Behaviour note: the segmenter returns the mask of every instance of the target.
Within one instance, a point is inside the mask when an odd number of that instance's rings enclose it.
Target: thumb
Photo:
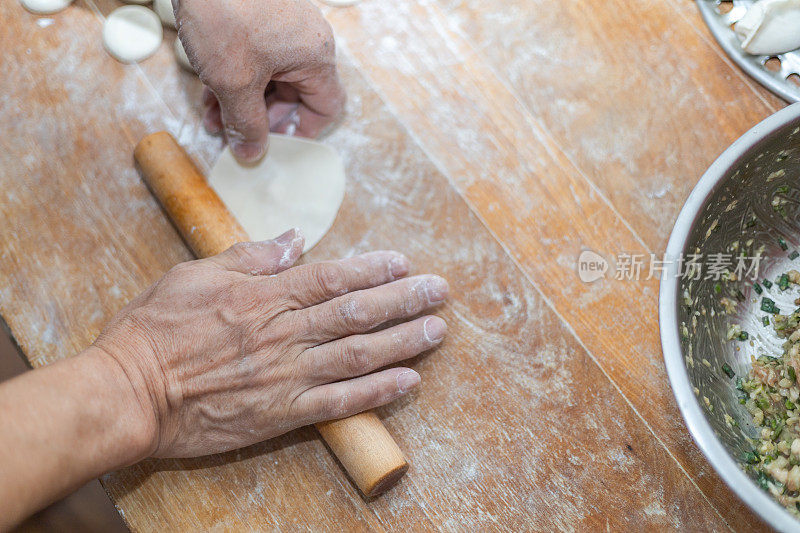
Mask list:
[[[254,162],[261,158],[266,152],[269,128],[269,122],[264,91],[252,88],[247,88],[240,91],[228,94],[216,95],[219,101],[222,121],[227,139],[234,156],[242,162]]]
[[[295,263],[302,253],[304,245],[304,237],[299,229],[293,228],[273,240],[257,242],[243,242],[235,244],[220,254],[211,258],[215,263],[224,269],[250,275],[271,275],[279,273],[289,268]]]

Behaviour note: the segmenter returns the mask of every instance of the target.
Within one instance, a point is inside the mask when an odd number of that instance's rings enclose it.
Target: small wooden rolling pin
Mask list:
[[[134,155],[145,180],[195,255],[201,258],[216,255],[237,242],[249,240],[247,233],[236,220],[177,141],[168,132],[158,132],[145,137],[136,146]],[[401,451],[378,417],[373,412],[365,412],[348,418],[316,424],[317,429],[363,494],[369,498],[375,497],[389,488],[404,475],[409,466]]]

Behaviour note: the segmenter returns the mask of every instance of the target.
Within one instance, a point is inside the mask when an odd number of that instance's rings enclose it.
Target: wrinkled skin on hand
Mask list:
[[[444,321],[432,315],[413,318],[445,300],[448,289],[446,281],[435,275],[408,276],[409,261],[397,252],[374,252],[346,259],[291,267],[303,250],[303,238],[295,229],[272,241],[238,244],[216,257],[179,264],[122,310],[100,335],[94,344],[121,366],[141,407],[142,426],[149,428],[150,456],[185,457],[215,453],[246,446],[311,423],[348,416],[384,404],[405,394],[419,382],[419,374],[405,367],[379,369],[416,355],[439,344],[447,331]],[[377,327],[391,320],[400,323],[376,332]]]
[[[206,87],[203,102],[205,108],[204,125],[213,133],[223,131],[235,156],[242,161],[257,161],[265,152],[269,131],[315,137],[342,112],[346,96],[337,76],[333,32],[318,9],[307,0],[265,0],[222,2],[207,0],[173,0],[176,5],[176,17],[180,38],[186,50],[188,58]]]

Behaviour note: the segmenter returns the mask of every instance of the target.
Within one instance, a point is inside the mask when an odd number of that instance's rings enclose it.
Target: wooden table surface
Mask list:
[[[696,180],[724,148],[754,124],[785,105],[740,72],[714,42],[691,1],[610,0],[596,5],[577,0],[366,0],[354,8],[322,8],[337,34],[341,73],[350,97],[345,122],[326,141],[345,157],[348,176],[346,198],[332,231],[306,258],[317,261],[385,247],[405,251],[419,272],[438,272],[450,279],[452,299],[441,311],[451,330],[442,347],[413,361],[424,381],[416,393],[378,412],[413,464],[403,482],[375,501],[365,502],[310,427],[236,452],[201,459],[147,461],[101,479],[125,519],[133,530],[320,529],[324,530],[603,529],[749,530],[765,526],[727,489],[691,440],[673,399],[659,345],[656,280],[579,282],[575,259],[586,248],[606,255],[662,253],[675,217]],[[50,18],[30,15],[14,0],[1,0],[0,118],[5,127],[0,158],[0,313],[34,368],[72,355],[87,346],[118,308],[190,254],[133,167],[132,149],[145,133],[171,130],[207,171],[222,146],[200,126],[200,83],[173,63],[171,30],[157,55],[136,66],[119,65],[103,51],[100,35],[103,16],[118,5],[113,0],[81,0]]]

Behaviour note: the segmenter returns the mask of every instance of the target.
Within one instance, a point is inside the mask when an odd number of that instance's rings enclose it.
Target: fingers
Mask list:
[[[267,275],[276,274],[289,268],[295,263],[302,253],[304,242],[304,238],[298,228],[290,230],[273,240],[257,242],[243,242],[230,247],[224,252],[214,257],[213,260],[223,268],[249,275]]]
[[[302,356],[308,366],[308,379],[315,385],[323,384],[363,375],[383,367],[415,356],[439,344],[445,336],[447,328],[445,321],[436,316],[427,316],[371,334],[350,336],[311,348]]]
[[[409,263],[406,257],[394,251],[376,251],[337,261],[329,261],[298,266],[282,276],[281,282],[284,287],[284,294],[291,308],[300,309],[318,304],[350,292],[385,284],[407,275],[409,271]]]
[[[266,151],[269,129],[269,123],[264,92],[264,88],[249,87],[239,90],[217,94],[220,107],[221,119],[228,142],[235,157],[241,161],[252,162],[261,158]]]
[[[314,423],[320,421],[343,418],[386,404],[406,394],[420,382],[420,375],[409,368],[391,368],[372,374],[345,381],[314,387],[297,397],[294,404],[297,417]]]
[[[324,303],[298,311],[296,318],[306,325],[302,334],[310,345],[316,345],[349,335],[367,332],[388,321],[412,317],[444,301],[448,292],[447,282],[441,277],[434,275],[423,275],[392,282],[378,287],[354,292]]]
[[[296,112],[291,121],[285,121],[285,127],[273,130],[282,133],[288,133],[290,128],[297,129],[291,132],[305,137],[313,138],[319,135],[322,130],[336,119],[343,112],[346,96],[334,65],[330,65],[315,72],[311,75],[289,84],[297,91],[299,98],[299,105],[296,104]],[[273,105],[278,106],[279,102]]]
[[[219,103],[213,92],[206,86],[203,88],[203,105],[204,109],[203,122],[205,128],[209,133],[214,134],[219,133],[223,127]]]

